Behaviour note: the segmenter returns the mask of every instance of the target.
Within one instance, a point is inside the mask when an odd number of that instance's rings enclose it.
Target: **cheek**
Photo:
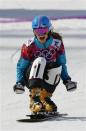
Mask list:
[[[48,35],[45,35],[46,40],[48,37]]]
[[[36,34],[37,39],[39,39],[41,38],[37,35]]]
[[[34,36],[36,35],[36,34],[33,30]]]

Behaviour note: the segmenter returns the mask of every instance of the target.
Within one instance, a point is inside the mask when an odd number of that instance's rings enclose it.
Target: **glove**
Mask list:
[[[77,87],[77,82],[71,81],[72,80],[67,80],[63,82],[66,87],[67,91],[72,91],[76,89]]]
[[[25,92],[24,86],[20,83],[16,83],[13,87],[14,92],[17,94],[21,94]]]

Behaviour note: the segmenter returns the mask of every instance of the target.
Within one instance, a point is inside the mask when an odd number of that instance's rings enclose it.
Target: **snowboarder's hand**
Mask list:
[[[76,89],[77,87],[77,82],[71,81],[72,80],[67,80],[63,82],[65,84],[67,91],[72,91]]]
[[[16,83],[13,87],[13,89],[16,94],[20,94],[24,93],[25,90],[23,85],[20,83]]]

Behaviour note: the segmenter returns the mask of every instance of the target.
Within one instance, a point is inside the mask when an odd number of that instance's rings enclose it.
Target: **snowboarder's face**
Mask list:
[[[48,32],[49,32],[48,28],[40,28],[38,29],[34,29],[34,33],[37,38],[39,41],[39,42],[43,44],[44,43],[45,43],[48,37]]]

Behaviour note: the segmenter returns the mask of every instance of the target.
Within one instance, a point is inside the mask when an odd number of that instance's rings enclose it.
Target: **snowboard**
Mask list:
[[[56,112],[58,113],[49,114],[45,113],[47,114],[34,114],[26,115],[27,118],[18,120],[16,121],[20,122],[38,122],[49,121],[57,119],[59,120],[68,114],[63,114]]]

